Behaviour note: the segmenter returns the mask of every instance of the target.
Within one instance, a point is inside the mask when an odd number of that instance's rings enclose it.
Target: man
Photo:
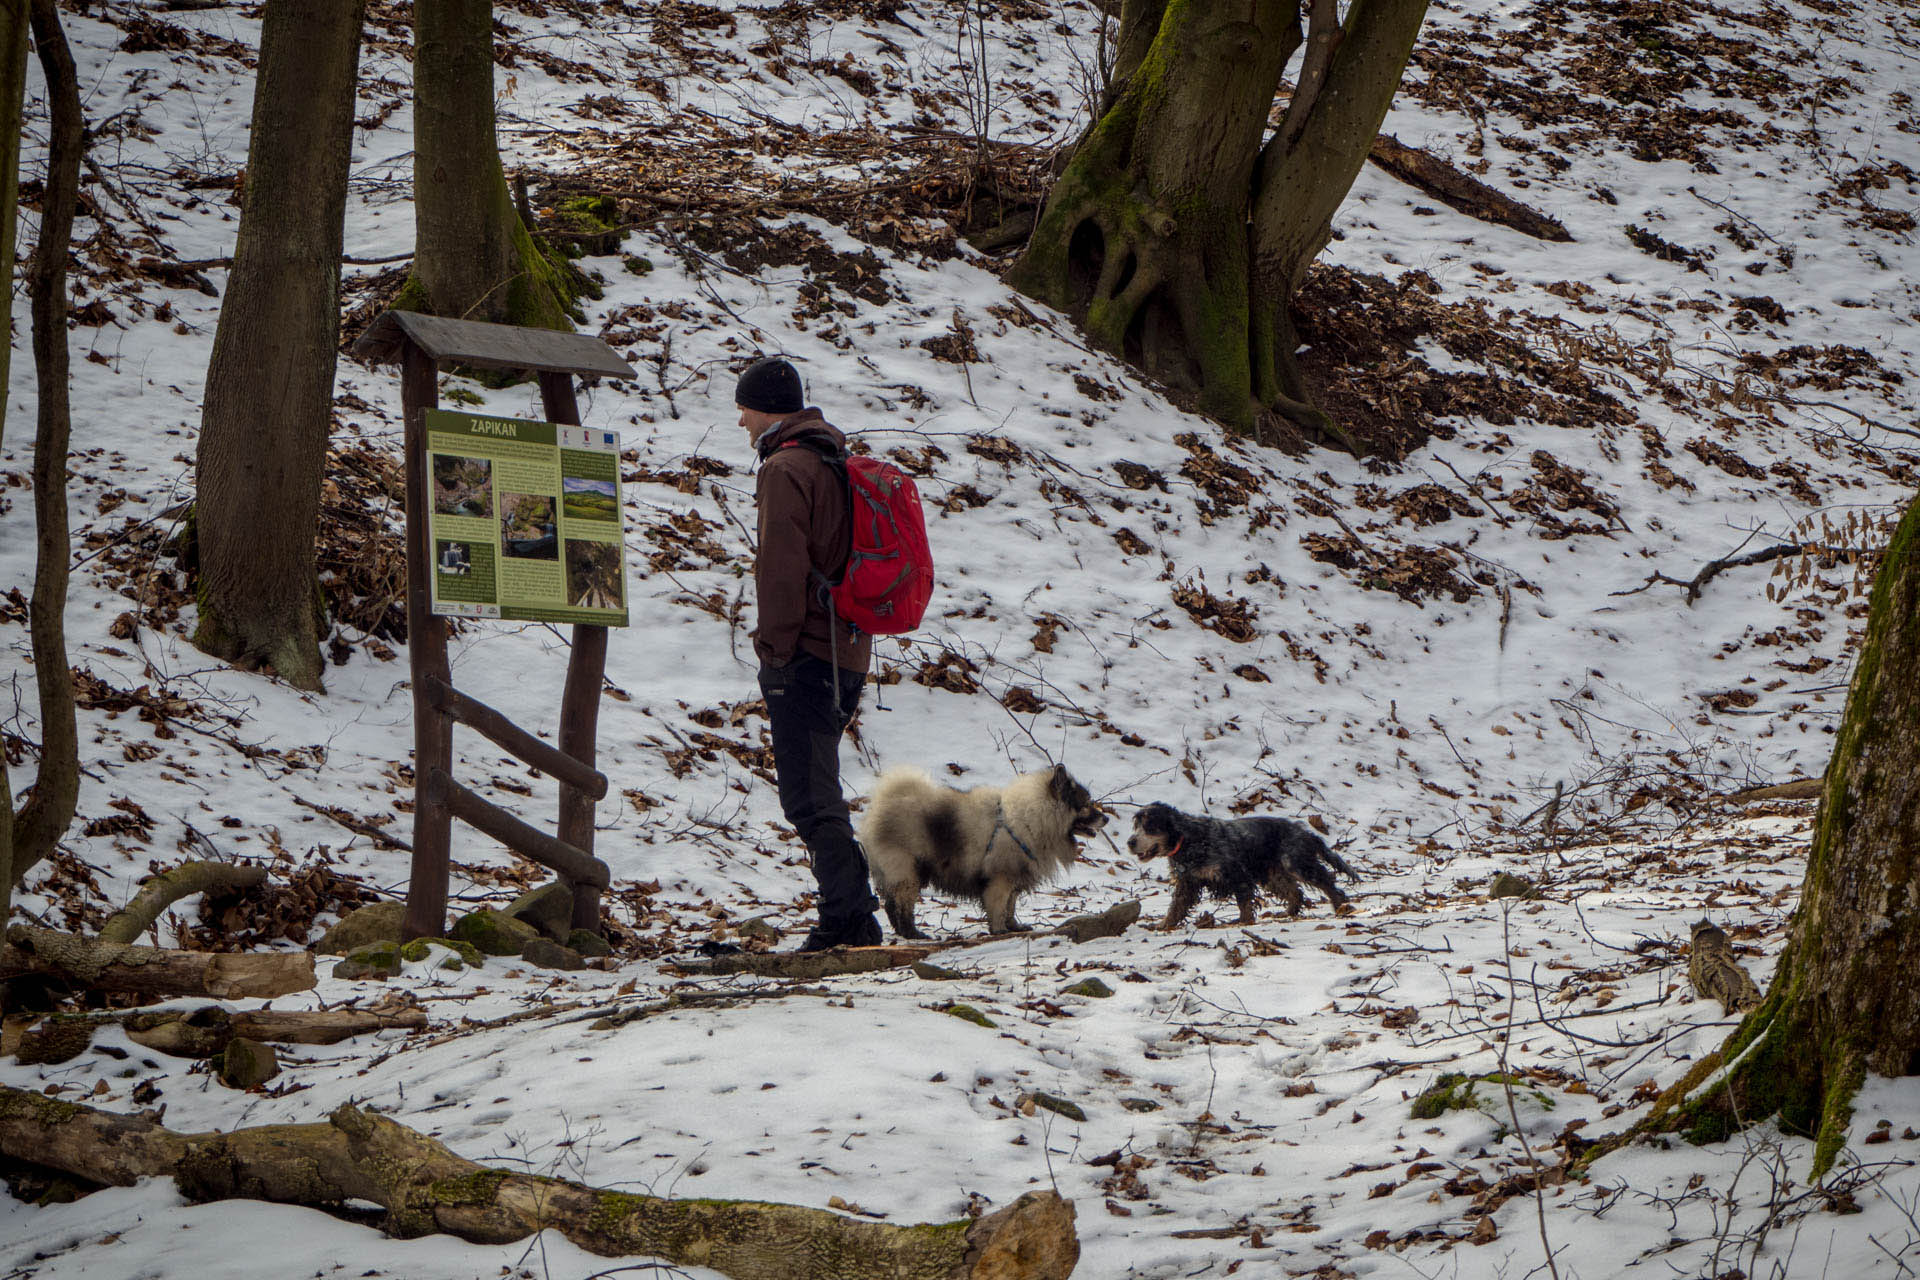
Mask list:
[[[850,553],[852,532],[847,487],[842,471],[821,452],[844,456],[845,437],[814,408],[805,407],[798,372],[787,360],[769,357],[756,361],[740,374],[735,398],[743,427],[758,454],[758,551],[755,573],[759,621],[753,640],[769,717],[781,808],[807,846],[818,887],[817,921],[800,950],[814,951],[840,945],[878,945],[882,940],[865,856],[855,839],[839,777],[838,743],[858,704],[870,662],[870,638],[839,621],[828,607],[826,585],[840,574]]]

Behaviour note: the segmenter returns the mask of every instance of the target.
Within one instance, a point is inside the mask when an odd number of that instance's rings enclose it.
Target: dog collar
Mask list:
[[[1184,837],[1182,837],[1167,854],[1170,861],[1179,854],[1184,845]]]
[[[1003,806],[997,813],[994,830],[990,833],[988,843],[989,850],[998,833],[1002,831],[1006,832],[1034,866],[1039,867],[1039,861],[1027,843],[1010,827],[1005,818]]]

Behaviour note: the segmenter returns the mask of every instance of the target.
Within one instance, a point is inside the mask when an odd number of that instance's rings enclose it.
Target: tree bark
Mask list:
[[[1104,112],[1079,145],[1047,202],[1028,248],[1008,276],[1014,286],[1076,318],[1096,343],[1128,360],[1230,427],[1252,432],[1267,414],[1282,413],[1355,449],[1355,438],[1308,407],[1288,309],[1300,276],[1329,236],[1332,215],[1347,193],[1392,98],[1426,7],[1426,0],[1354,0],[1342,25],[1334,0],[1258,0],[1230,6],[1211,0],[1130,0],[1123,9],[1112,95]],[[1279,129],[1267,127],[1282,72],[1304,47],[1298,83]]]
[[[1814,1175],[1829,1170],[1846,1137],[1853,1098],[1868,1069],[1885,1076],[1920,1075],[1920,987],[1911,960],[1920,947],[1920,704],[1920,502],[1910,507],[1890,541],[1874,587],[1867,630],[1825,780],[1800,903],[1769,991],[1724,1043],[1663,1096],[1633,1133],[1679,1131],[1695,1142],[1715,1141],[1743,1125],[1777,1115],[1784,1130],[1816,1138]]]
[[[339,272],[364,0],[320,4],[270,0],[263,23],[242,219],[208,372],[197,461],[198,495],[194,520],[200,568],[195,646],[218,658],[271,671],[300,689],[321,689],[320,631],[325,621],[315,551],[322,475],[330,431],[339,321]]]
[[[994,1215],[938,1225],[894,1226],[791,1205],[745,1201],[659,1199],[483,1166],[390,1119],[343,1104],[325,1123],[262,1126],[223,1133],[185,1134],[167,1130],[146,1117],[117,1115],[10,1087],[0,1087],[0,1153],[104,1185],[131,1185],[141,1177],[172,1176],[189,1200],[244,1198],[329,1207],[351,1200],[372,1201],[387,1210],[386,1230],[403,1239],[444,1232],[483,1245],[507,1243],[554,1228],[587,1252],[606,1257],[649,1255],[680,1266],[705,1266],[740,1280],[1063,1280],[1079,1258],[1072,1205],[1052,1192],[1030,1192]]]
[[[236,1036],[257,1042],[329,1045],[384,1029],[422,1030],[428,1025],[425,1011],[416,1007],[390,1011],[351,1009],[309,1011],[229,1010],[216,1004],[189,1010],[135,1010],[77,1014],[57,1014],[9,1019],[0,1031],[0,1056],[17,1054],[21,1062],[65,1062],[87,1048],[96,1029],[106,1025],[120,1024],[135,1043],[176,1057],[205,1058],[220,1054]]]
[[[0,948],[0,980],[27,974],[54,976],[90,989],[129,992],[163,997],[198,996],[227,999],[270,998],[312,988],[315,984],[313,956],[308,952],[216,953],[184,951],[105,942],[18,923],[5,930],[6,947]]]
[[[418,0],[416,7],[414,90],[416,250],[413,277],[396,300],[395,307],[449,317],[568,330],[573,294],[566,269],[548,257],[534,239],[514,205],[499,154],[495,123],[491,0]]]
[[[135,942],[174,902],[197,893],[231,893],[262,884],[268,876],[265,867],[206,861],[191,861],[148,879],[133,899],[100,929],[97,940],[107,943],[131,944]]]
[[[71,550],[66,495],[70,434],[69,357],[67,334],[67,262],[86,135],[74,66],[53,0],[31,0],[31,25],[46,83],[51,117],[47,176],[39,239],[27,271],[37,389],[37,416],[32,478],[36,519],[37,557],[29,624],[41,723],[40,759],[33,791],[12,822],[10,884],[16,885],[31,868],[50,854],[71,823],[78,795],[79,767],[74,694],[63,634]]]
[[[19,141],[23,119],[29,0],[0,0],[0,265],[5,271],[10,297],[16,245]],[[0,751],[0,927],[10,915],[14,857],[14,827],[13,796],[4,749]],[[6,390],[10,385],[11,343],[0,344],[0,438],[4,438]]]

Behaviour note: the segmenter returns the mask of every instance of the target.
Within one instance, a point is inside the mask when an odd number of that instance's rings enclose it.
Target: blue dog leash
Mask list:
[[[1035,867],[1039,867],[1039,861],[1029,845],[1006,822],[1003,805],[997,809],[995,826],[987,843],[989,852],[995,838],[1001,831],[1005,831]]]

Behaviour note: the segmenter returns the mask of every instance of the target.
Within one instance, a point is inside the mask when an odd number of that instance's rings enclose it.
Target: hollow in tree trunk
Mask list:
[[[569,330],[575,291],[571,267],[537,243],[513,202],[498,151],[494,104],[492,0],[419,0],[416,6],[414,85],[416,253],[412,276],[395,302],[395,307],[448,317]]]
[[[1274,414],[1355,451],[1353,435],[1309,405],[1288,309],[1299,281],[1331,234],[1332,218],[1366,157],[1400,79],[1426,9],[1426,0],[1352,0],[1343,24],[1335,0],[1260,0],[1231,6],[1214,0],[1128,0],[1123,8],[1114,90],[1053,189],[1028,247],[1008,276],[1014,286],[1072,316],[1097,344],[1126,359],[1231,428],[1252,432]],[[1281,123],[1268,126],[1281,77],[1296,52],[1302,55]]]
[[[1920,505],[1914,504],[1898,526],[1877,575],[1865,637],[1825,780],[1800,902],[1768,993],[1720,1047],[1663,1096],[1635,1132],[1680,1131],[1697,1143],[1719,1139],[1741,1126],[1776,1116],[1787,1131],[1816,1138],[1815,1177],[1829,1169],[1846,1138],[1852,1099],[1868,1070],[1887,1076],[1920,1075],[1920,987],[1911,958],[1920,953],[1920,676]]]
[[[241,224],[208,372],[197,464],[198,490],[194,519],[199,565],[197,647],[219,658],[272,671],[300,689],[320,689],[324,605],[318,584],[315,541],[332,406],[339,324],[339,276],[363,0],[317,5],[271,0],[265,11]]]

